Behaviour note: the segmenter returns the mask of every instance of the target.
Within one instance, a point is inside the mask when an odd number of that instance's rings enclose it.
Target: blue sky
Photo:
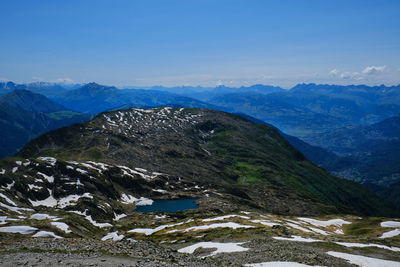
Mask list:
[[[400,84],[400,1],[359,1],[299,0],[295,1],[273,0],[204,0],[192,1],[152,0],[134,1],[70,0],[66,1],[42,0],[1,0],[0,5],[1,14],[0,25],[0,79],[20,82],[41,81],[70,81],[81,83],[94,81],[105,84],[146,86],[155,85],[195,85],[212,86],[222,84],[236,86],[258,83],[279,85],[289,87],[300,82],[355,84]]]

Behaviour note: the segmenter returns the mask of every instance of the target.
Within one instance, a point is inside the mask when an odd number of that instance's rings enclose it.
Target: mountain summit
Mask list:
[[[215,198],[230,205],[251,207],[279,214],[305,214],[348,213],[370,215],[390,215],[395,213],[391,207],[370,191],[357,183],[337,178],[311,163],[285,140],[274,128],[264,125],[258,125],[239,116],[212,110],[163,107],[152,109],[132,109],[102,113],[89,122],[55,130],[45,134],[31,141],[17,156],[25,158],[53,157],[59,162],[95,162],[119,167],[120,171],[102,172],[88,175],[92,190],[105,194],[111,199],[118,200],[124,195],[143,193],[150,198],[160,198],[160,193],[141,188],[156,188],[163,191],[162,198],[185,196],[190,191],[194,197],[206,198],[212,191]],[[133,175],[135,168],[154,174],[162,174],[159,179],[152,180],[150,184],[135,186],[120,178],[113,177],[119,172]],[[57,170],[52,173],[48,170],[46,175],[53,175],[55,182],[66,175]],[[92,185],[100,177],[105,181],[100,188]],[[43,194],[33,196],[39,201],[49,196],[46,190]],[[185,187],[178,190],[177,184],[185,184]],[[57,188],[46,188],[53,191]],[[48,186],[54,187],[56,182]]]

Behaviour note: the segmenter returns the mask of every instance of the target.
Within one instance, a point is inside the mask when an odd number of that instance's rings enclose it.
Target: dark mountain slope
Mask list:
[[[67,110],[58,104],[49,100],[44,96],[24,90],[16,90],[0,98],[0,143],[0,158],[13,155],[29,141],[33,138],[47,131],[57,128],[85,121],[90,119],[90,115],[75,112]]]
[[[341,171],[342,175],[363,182],[374,183],[382,185],[386,185],[400,180],[400,115],[369,126],[345,128],[313,136],[305,140],[311,143],[326,148],[340,155],[349,157],[356,161],[361,162],[356,166],[347,166]],[[335,171],[341,166],[335,166],[331,169]]]
[[[341,157],[332,152],[320,147],[311,145],[294,136],[289,135],[284,133],[277,128],[263,121],[250,116],[245,114],[237,113],[239,115],[257,124],[261,124],[273,127],[280,133],[282,137],[286,139],[289,143],[302,153],[305,157],[315,164],[328,170],[336,169],[337,171],[342,170],[338,167],[343,165],[345,169],[346,168],[359,164],[360,163],[353,159],[346,157]]]
[[[27,110],[25,111],[42,112],[46,113],[53,112],[64,111],[67,109],[61,105],[54,102],[42,95],[31,92],[27,90],[15,90],[4,96],[0,98],[0,103],[6,103],[11,106],[18,109]]]
[[[43,135],[30,142],[18,155],[22,157],[52,156],[58,159],[84,161],[93,160],[115,165],[124,165],[131,168],[139,167],[158,173],[165,173],[172,177],[176,177],[189,184],[202,186],[220,192],[222,198],[229,199],[233,203],[239,203],[276,213],[295,214],[348,213],[371,215],[389,215],[395,213],[390,206],[370,191],[357,183],[337,178],[311,163],[285,140],[280,135],[274,128],[263,125],[258,125],[239,116],[211,110],[158,108],[149,110],[138,110],[132,109],[124,111],[107,112],[86,123],[56,130]]]

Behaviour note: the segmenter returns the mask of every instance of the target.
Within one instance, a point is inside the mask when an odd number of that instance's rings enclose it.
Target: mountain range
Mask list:
[[[348,86],[300,84],[288,90],[272,86],[257,85],[237,88],[221,86],[214,88],[192,87],[180,87],[168,88],[160,86],[146,89],[119,88],[91,83],[82,86],[76,85],[66,87],[56,84],[47,83],[17,84],[10,82],[0,84],[0,93],[10,93],[2,98],[2,107],[4,128],[3,149],[2,156],[12,155],[32,138],[48,130],[87,120],[91,117],[87,114],[82,117],[78,113],[64,110],[71,110],[93,114],[109,110],[123,110],[131,108],[146,108],[166,105],[176,107],[197,107],[239,113],[246,118],[261,124],[274,125],[283,137],[314,163],[324,168],[337,176],[358,181],[365,184],[385,197],[395,195],[390,198],[393,202],[400,193],[393,189],[390,194],[380,193],[391,188],[398,188],[394,184],[399,182],[398,157],[398,114],[400,110],[399,99],[399,86]],[[25,91],[17,88],[24,88],[45,94],[48,98],[36,94],[31,96]],[[16,96],[15,92],[25,92],[25,97]],[[382,122],[372,123],[382,119]]]

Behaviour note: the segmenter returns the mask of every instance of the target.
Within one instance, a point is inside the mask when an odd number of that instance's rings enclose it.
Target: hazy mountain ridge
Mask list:
[[[212,108],[212,105],[187,97],[161,91],[137,89],[119,89],[115,87],[99,85],[95,83],[89,83],[77,89],[64,92],[63,94],[53,98],[53,100],[67,107],[77,111],[95,114],[122,106],[127,104],[131,104],[149,106],[156,106],[172,104],[178,104],[189,107]]]
[[[289,134],[303,137],[315,133],[319,133],[334,129],[351,125],[368,125],[396,115],[400,112],[400,86],[387,87],[383,86],[377,87],[361,86],[346,86],[302,84],[296,86],[288,91],[273,93],[266,95],[255,93],[237,93],[222,95],[208,101],[215,104],[215,103],[233,112],[239,112],[247,114],[272,124]]]

